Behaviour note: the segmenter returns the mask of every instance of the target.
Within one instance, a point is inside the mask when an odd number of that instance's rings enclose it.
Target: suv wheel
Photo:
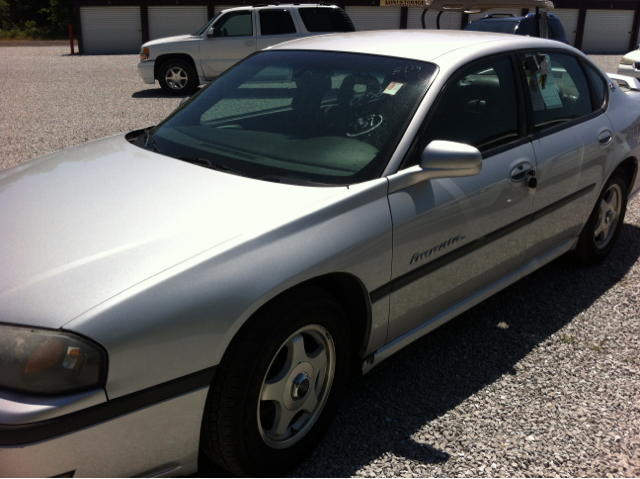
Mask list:
[[[158,80],[161,87],[166,93],[173,95],[189,95],[197,86],[198,79],[195,71],[189,63],[183,60],[175,59],[169,60],[162,65],[158,74]]]

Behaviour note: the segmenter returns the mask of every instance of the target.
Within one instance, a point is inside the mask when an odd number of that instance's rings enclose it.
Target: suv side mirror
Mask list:
[[[400,190],[431,179],[474,176],[479,174],[482,169],[482,155],[477,148],[461,143],[439,140],[435,140],[428,144],[424,150],[419,165],[401,171],[389,177],[389,193]]]
[[[207,37],[211,37],[215,36],[215,31],[213,26],[209,28],[207,32]]]

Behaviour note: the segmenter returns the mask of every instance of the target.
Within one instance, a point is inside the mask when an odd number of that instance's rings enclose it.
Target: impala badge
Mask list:
[[[410,265],[418,262],[424,259],[429,257],[433,254],[459,241],[464,239],[466,237],[459,235],[444,242],[439,245],[432,248],[424,252],[414,254],[410,262]]]

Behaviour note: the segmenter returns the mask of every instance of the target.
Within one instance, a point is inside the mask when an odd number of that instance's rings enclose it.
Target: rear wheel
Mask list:
[[[615,172],[606,184],[579,238],[576,255],[579,260],[586,264],[594,264],[606,258],[614,247],[620,232],[623,223],[627,205],[627,184],[621,173]]]
[[[257,315],[235,343],[231,345],[217,372],[208,397],[202,431],[202,446],[207,455],[223,467],[239,475],[281,475],[303,461],[319,443],[335,414],[348,380],[350,361],[350,334],[347,317],[336,301],[320,290],[309,290],[279,299]]]
[[[166,93],[173,95],[186,95],[191,93],[197,86],[198,79],[194,68],[186,61],[178,59],[172,59],[164,63],[160,68],[158,75],[158,80],[161,87]]]

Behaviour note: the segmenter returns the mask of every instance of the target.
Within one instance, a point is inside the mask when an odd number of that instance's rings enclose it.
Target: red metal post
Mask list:
[[[73,37],[73,33],[72,24],[69,24],[69,35],[70,43],[71,55],[74,55],[74,48]]]

